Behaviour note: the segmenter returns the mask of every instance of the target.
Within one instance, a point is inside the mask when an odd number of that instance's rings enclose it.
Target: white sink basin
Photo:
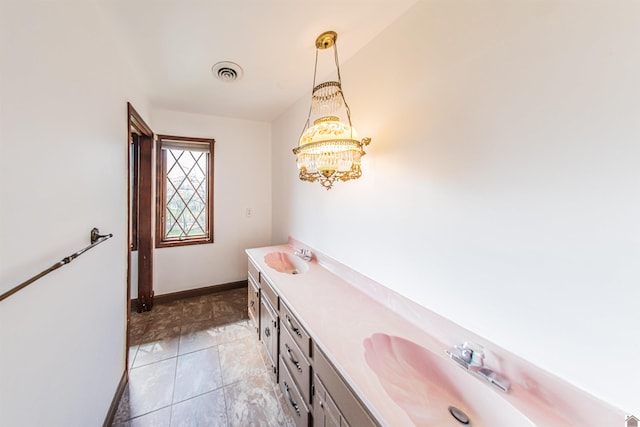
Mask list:
[[[264,256],[264,260],[267,266],[277,272],[285,274],[304,274],[309,268],[307,263],[301,259],[286,252],[271,252]]]

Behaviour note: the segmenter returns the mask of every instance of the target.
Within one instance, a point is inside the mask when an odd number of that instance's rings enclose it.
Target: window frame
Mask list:
[[[165,135],[157,135],[156,144],[156,234],[155,248],[160,248],[214,243],[214,214],[214,150],[215,140],[207,138],[200,138]],[[208,167],[207,168],[207,196],[206,205],[207,229],[204,236],[177,238],[166,238],[166,222],[165,217],[166,213],[167,167],[167,150],[163,150],[163,142],[169,144],[173,142],[183,145],[187,148],[190,143],[195,146],[202,147],[204,143],[208,145],[208,151],[206,151]]]

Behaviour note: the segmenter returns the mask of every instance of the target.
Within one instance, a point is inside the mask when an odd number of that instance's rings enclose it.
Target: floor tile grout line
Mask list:
[[[202,396],[225,388],[228,385],[222,385],[220,386],[215,388],[204,392],[199,393],[177,402],[174,402],[170,405],[168,406],[173,406],[187,402],[191,400]]]
[[[160,326],[160,330],[167,328],[178,328],[179,334],[174,337],[170,336],[165,338],[178,338],[178,350],[175,356],[154,361],[138,367],[131,367],[129,371],[176,358],[171,397],[171,403],[167,405],[129,419],[138,418],[163,409],[170,408],[169,422],[173,422],[174,406],[218,390],[222,393],[227,426],[232,425],[229,403],[227,397],[230,388],[250,377],[243,377],[227,384],[222,379],[221,386],[190,397],[179,402],[173,402],[176,392],[178,365],[179,358],[196,352],[210,349],[215,346],[218,357],[218,365],[222,377],[222,362],[220,358],[220,345],[232,345],[239,341],[248,339],[252,334],[246,333],[241,329],[232,335],[232,339],[222,338],[222,342],[217,342],[213,345],[207,345],[180,355],[180,341],[182,341],[184,327],[192,325],[202,321],[213,321],[221,337],[225,337],[225,330],[227,326],[239,325],[246,326],[248,319],[246,311],[246,302],[238,304],[240,292],[235,292],[228,294],[234,296],[230,299],[225,299],[222,293],[219,299],[211,300],[204,302],[209,308],[210,317],[206,319],[199,318],[189,319],[190,315],[185,311],[186,303],[182,301],[172,307],[180,306],[182,310],[181,314],[177,322],[171,326]],[[150,317],[139,319],[145,323],[144,332],[137,335],[141,339],[157,330],[154,320],[163,320],[162,316],[156,318]],[[226,302],[229,307],[229,312],[219,313],[216,309],[217,302]],[[132,360],[132,366],[139,354],[139,347],[145,343],[136,343],[131,346],[138,346]],[[272,384],[268,388],[273,392],[276,385]],[[244,298],[246,289],[242,293]],[[167,311],[171,314],[171,308]]]
[[[132,370],[136,370],[145,367],[163,362],[166,362],[171,359],[179,357],[177,355],[175,356],[173,356],[151,362],[144,365],[133,367],[129,369],[129,374],[131,371]]]
[[[184,301],[182,301],[180,305],[181,306],[180,333],[178,337],[178,347],[176,353],[176,362],[171,400],[169,419],[169,427],[171,426],[173,418],[174,408],[174,400],[176,385],[178,366],[179,359],[180,355],[180,342],[182,337],[182,333],[183,327],[185,323],[185,310]]]
[[[230,419],[229,409],[228,405],[225,391],[227,390],[228,385],[224,384],[223,372],[222,361],[220,355],[220,350],[219,345],[216,348],[219,369],[222,386],[222,390],[224,402],[225,412],[225,417],[226,425],[228,426],[231,424]]]
[[[133,367],[135,362],[135,359],[138,353],[139,347],[139,345],[135,345],[136,349],[133,356],[129,361],[129,365],[127,368],[129,372]]]
[[[176,360],[174,372],[173,384],[170,402],[170,406],[171,408],[169,418],[169,425],[171,425],[172,418],[173,414],[174,397],[175,393],[176,383],[178,364],[178,356],[175,357]]]
[[[125,423],[148,415],[161,410],[169,408],[174,405],[170,404],[149,411],[135,416],[133,417],[128,418],[120,423],[119,424]]]
[[[174,374],[173,385],[171,396],[171,400],[169,419],[169,426],[171,426],[173,417],[174,407],[174,400],[176,385],[179,358],[180,344],[185,317],[185,313],[184,302],[180,302],[180,311],[181,311],[179,331],[180,331],[178,338],[178,347],[176,350],[176,361]]]
[[[165,408],[172,407],[174,403],[170,403],[168,405],[162,406],[158,408],[156,408],[144,413],[136,415],[137,416],[130,417],[123,421],[128,421],[147,415]],[[143,365],[139,367],[129,369],[129,373],[132,369],[137,369],[143,367],[149,366],[153,364],[162,362],[166,362],[173,358],[167,358],[169,359],[165,359],[153,362],[146,365]],[[174,375],[174,387],[173,387],[175,390],[175,372]],[[173,398],[172,396],[171,401],[172,402]],[[173,396],[173,391],[172,390],[172,395]],[[176,364],[177,366],[177,362],[176,360]]]

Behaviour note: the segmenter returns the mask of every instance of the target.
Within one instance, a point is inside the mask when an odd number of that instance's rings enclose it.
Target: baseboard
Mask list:
[[[154,304],[171,302],[176,300],[206,295],[213,293],[226,291],[239,288],[247,287],[248,283],[246,279],[241,281],[233,282],[192,289],[159,295],[154,295],[153,302]],[[137,299],[131,299],[131,311],[137,311]]]
[[[127,385],[128,379],[128,370],[125,368],[108,411],[104,422],[102,427],[111,427],[115,418],[119,403]]]

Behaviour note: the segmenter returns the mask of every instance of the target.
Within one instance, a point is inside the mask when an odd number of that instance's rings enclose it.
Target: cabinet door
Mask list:
[[[260,336],[260,291],[257,285],[251,276],[249,276],[248,283],[248,312],[251,324],[253,325],[257,333],[259,340]]]
[[[375,422],[363,405],[358,400],[353,393],[333,367],[321,350],[314,346],[314,362],[313,366],[314,372],[313,380],[314,396],[314,421],[317,409],[320,413],[318,415],[324,424],[318,424],[324,426],[337,425],[341,427],[348,427],[350,424],[354,426],[379,426],[379,423]],[[322,398],[322,402],[315,403]]]
[[[271,370],[275,381],[277,382],[278,378],[277,362],[278,360],[278,319],[274,310],[267,299],[261,297],[260,308],[260,325],[261,331],[260,336],[271,364]]]
[[[314,375],[313,383],[314,385],[313,411],[314,427],[343,427],[347,425],[342,415],[324,386],[318,376]]]

